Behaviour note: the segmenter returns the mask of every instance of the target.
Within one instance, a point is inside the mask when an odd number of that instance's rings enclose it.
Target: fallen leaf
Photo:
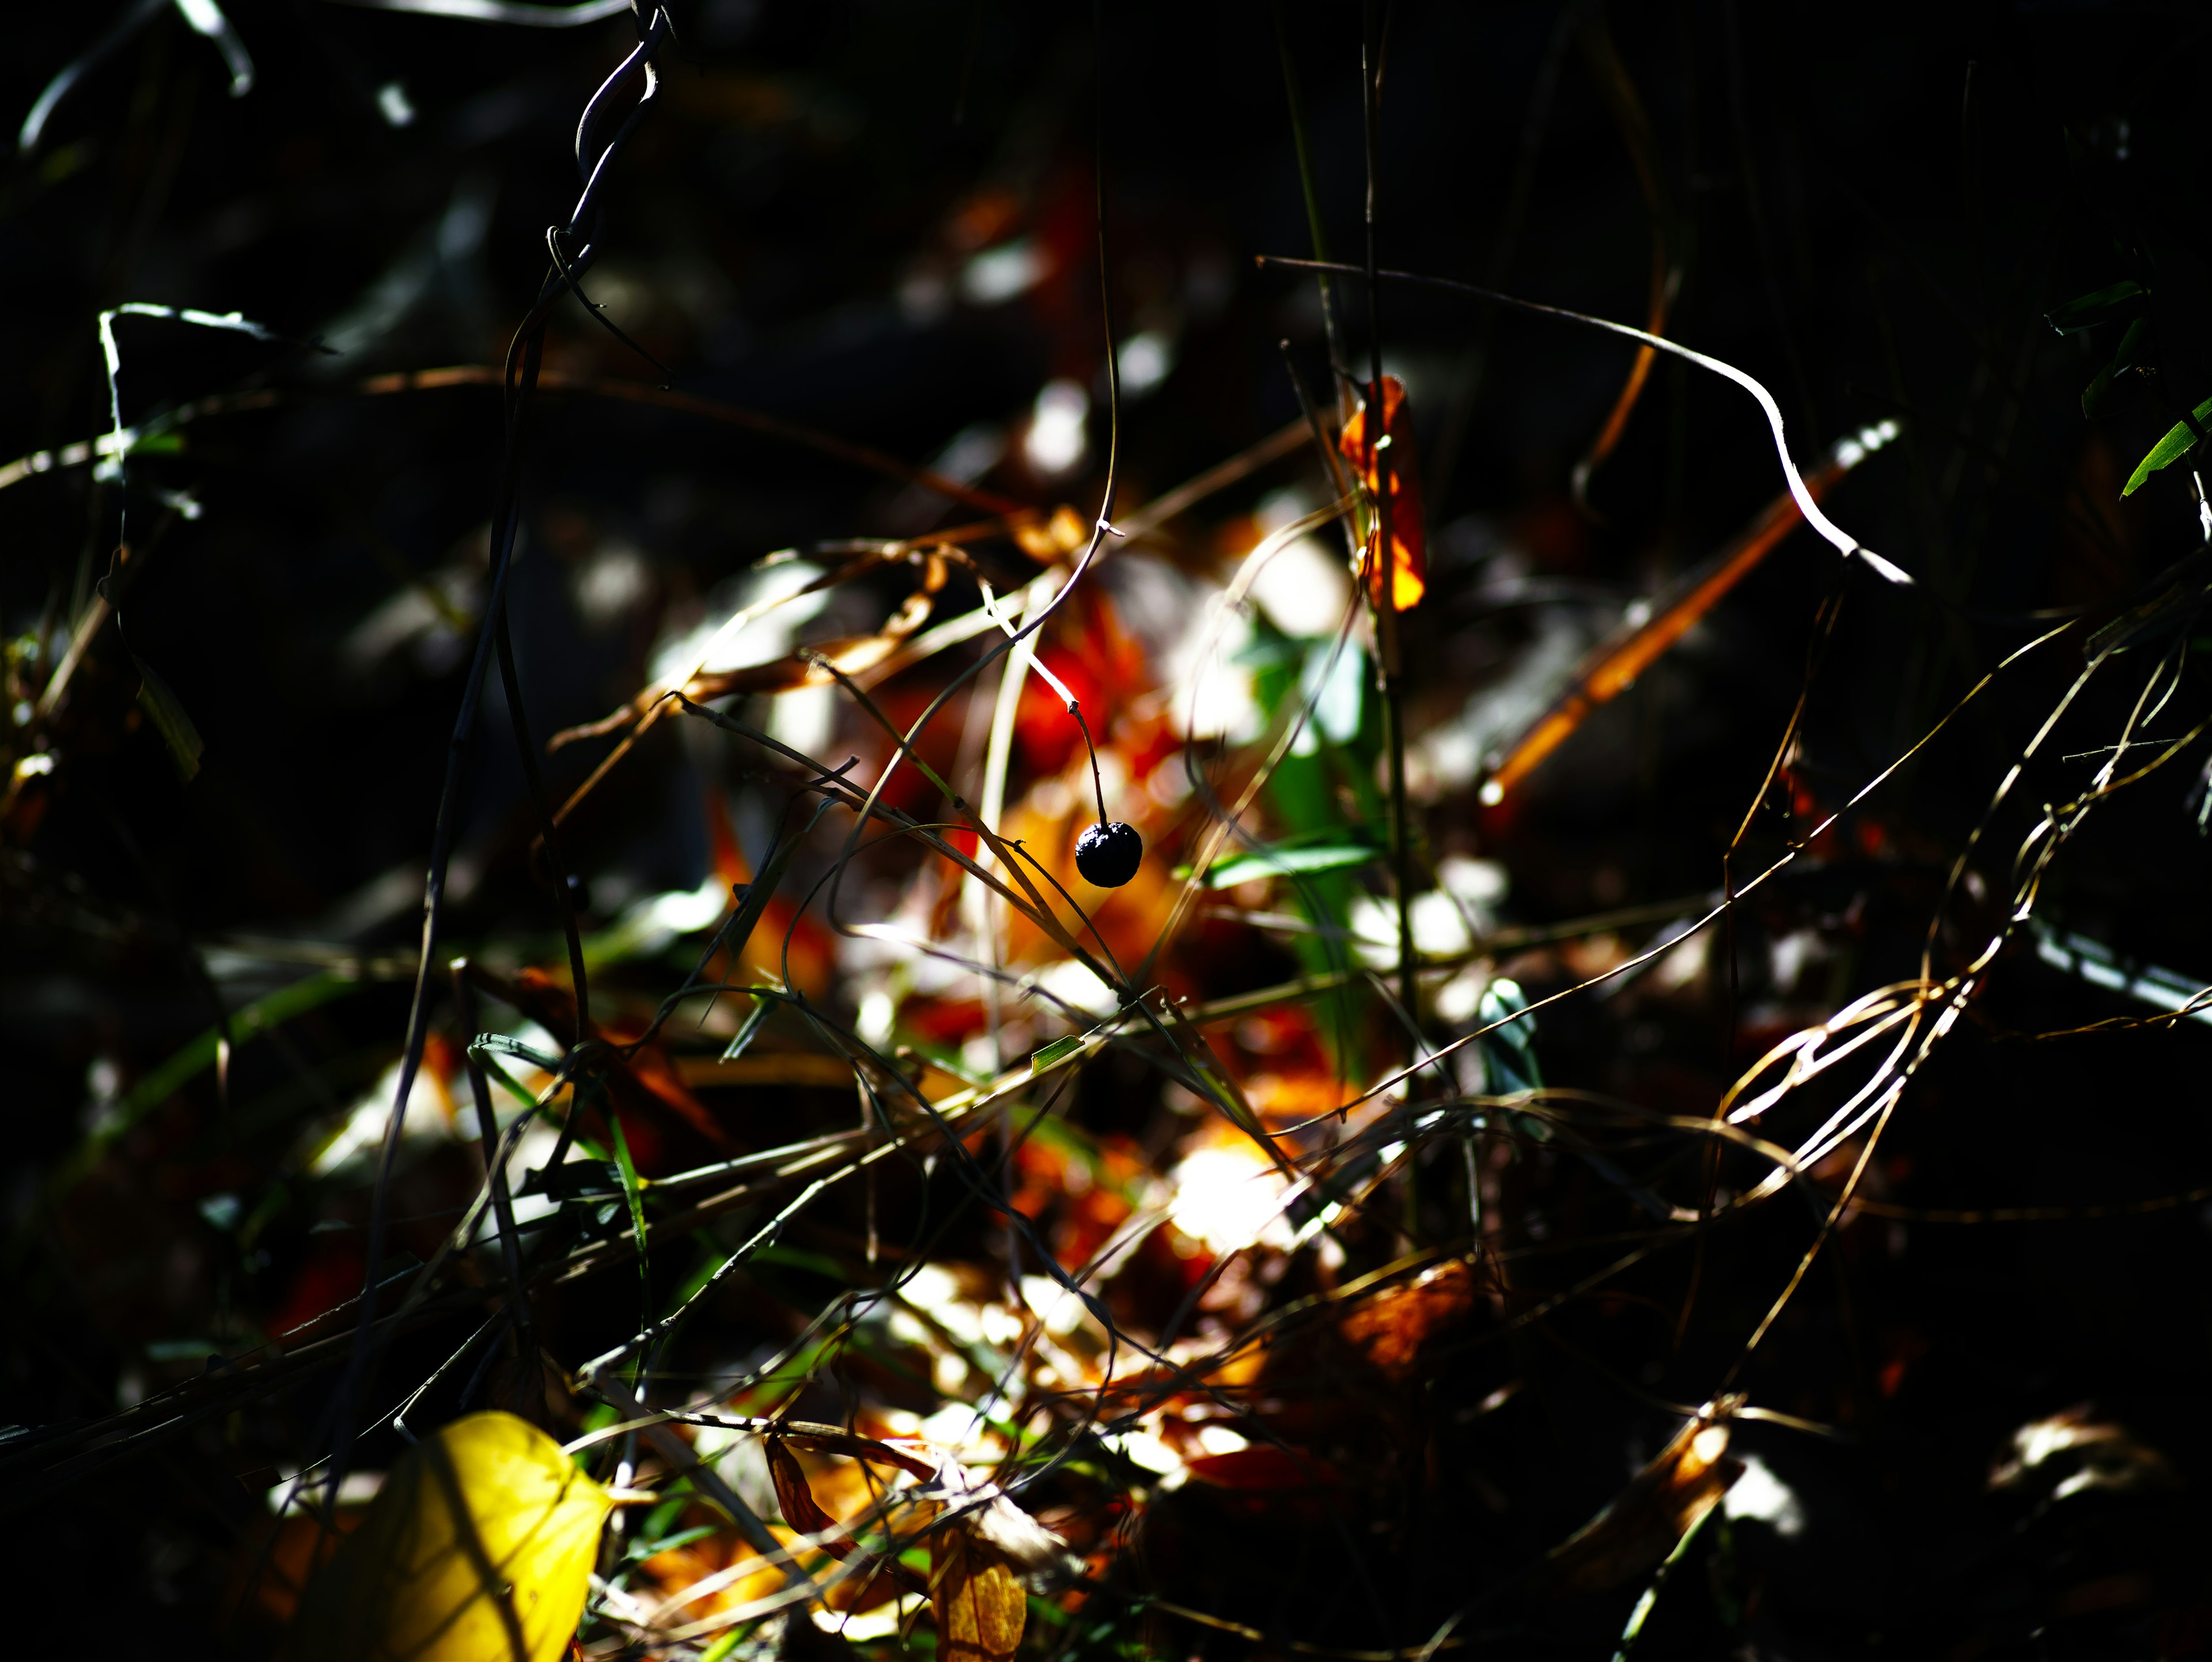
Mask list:
[[[938,1637],[937,1654],[941,1662],[1010,1662],[1020,1643],[1026,1621],[1027,1596],[1006,1555],[983,1539],[976,1531],[955,1525],[933,1537],[929,1592]]]
[[[821,1549],[842,1562],[856,1562],[860,1567],[853,1576],[830,1588],[824,1603],[839,1611],[866,1610],[891,1598],[899,1589],[926,1596],[929,1589],[917,1576],[896,1561],[868,1549],[852,1537],[817,1501],[803,1469],[782,1438],[770,1435],[763,1444],[783,1521],[795,1531],[815,1537]]]
[[[1425,591],[1425,546],[1422,497],[1411,417],[1402,385],[1395,377],[1382,377],[1383,424],[1388,446],[1372,446],[1368,438],[1365,408],[1355,412],[1342,431],[1339,447],[1358,471],[1372,498],[1384,499],[1381,452],[1387,448],[1389,481],[1386,506],[1389,527],[1391,585],[1388,599],[1390,609],[1403,612],[1419,604]],[[1380,562],[1369,562],[1370,597],[1378,608],[1385,603]]]
[[[1393,1383],[1402,1383],[1413,1374],[1422,1347],[1433,1336],[1456,1323],[1471,1310],[1478,1288],[1474,1271],[1466,1262],[1455,1260],[1431,1269],[1413,1282],[1386,1288],[1356,1304],[1338,1324],[1340,1335],[1364,1355],[1369,1362]]]
[[[466,1415],[416,1445],[395,1466],[360,1524],[309,1586],[283,1653],[297,1662],[552,1662],[565,1653],[581,1616],[602,1527],[617,1498],[574,1467],[551,1437],[514,1415],[495,1410]]]
[[[245,1592],[263,1614],[279,1623],[289,1622],[297,1611],[303,1589],[335,1553],[346,1534],[359,1525],[362,1508],[342,1506],[335,1516],[335,1532],[326,1529],[321,1517],[300,1513],[266,1520],[249,1536],[251,1551],[246,1557],[245,1572],[252,1580],[242,1580],[234,1592]]]

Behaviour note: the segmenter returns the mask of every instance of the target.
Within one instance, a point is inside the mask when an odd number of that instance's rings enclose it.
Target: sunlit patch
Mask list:
[[[634,547],[617,543],[599,549],[578,573],[573,588],[578,609],[586,627],[598,628],[623,617],[645,600],[652,590],[652,569],[642,553]]]
[[[973,255],[961,272],[958,284],[962,298],[976,306],[993,306],[1008,301],[1036,285],[1049,272],[1051,262],[1042,246],[1024,237]]]
[[[1994,1467],[1989,1481],[1991,1489],[2026,1488],[2053,1479],[2049,1498],[2054,1501],[2091,1489],[2131,1491],[2177,1488],[2179,1479],[2166,1456],[2118,1424],[2095,1420],[2090,1404],[2084,1403],[2021,1426],[2012,1435],[2010,1454]]]
[[[310,1172],[317,1177],[328,1177],[368,1159],[381,1147],[387,1133],[398,1086],[401,1067],[396,1061],[386,1068],[374,1087],[356,1102],[336,1129],[326,1133],[307,1162]],[[407,1111],[401,1134],[403,1146],[420,1147],[448,1140],[453,1135],[454,1109],[453,1099],[444,1082],[428,1066],[418,1068],[410,1087]]]
[[[783,559],[763,562],[749,574],[716,588],[703,617],[684,631],[665,635],[654,648],[650,672],[652,681],[661,686],[682,686],[696,673],[736,669],[769,662],[788,653],[802,625],[821,612],[832,598],[829,592],[800,593],[821,574],[819,568],[802,560]]]
[[[1087,427],[1091,400],[1080,385],[1072,380],[1058,380],[1048,383],[1037,394],[1023,444],[1024,460],[1041,476],[1053,479],[1074,471],[1087,457],[1089,447]]]
[[[1165,380],[1174,367],[1175,344],[1172,337],[1158,331],[1142,331],[1130,337],[1121,346],[1117,356],[1117,368],[1123,393],[1127,398],[1141,398]]]
[[[1232,1128],[1201,1134],[1202,1141],[1179,1162],[1170,1175],[1171,1188],[1168,1206],[1170,1221],[1181,1234],[1218,1255],[1238,1251],[1261,1243],[1281,1249],[1290,1246],[1295,1233],[1282,1215],[1282,1196],[1288,1185],[1280,1172],[1251,1141]]]
[[[395,79],[377,88],[376,99],[379,113],[389,126],[396,129],[408,127],[416,120],[416,112],[404,84]]]
[[[1764,1523],[1786,1540],[1801,1535],[1806,1522],[1804,1508],[1796,1492],[1779,1479],[1756,1453],[1741,1456],[1743,1473],[1722,1500],[1723,1514],[1731,1519],[1749,1519]]]

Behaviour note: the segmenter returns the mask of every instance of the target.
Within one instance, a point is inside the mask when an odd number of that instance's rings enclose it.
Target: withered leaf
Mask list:
[[[1342,1336],[1364,1354],[1369,1362],[1393,1383],[1403,1383],[1414,1372],[1423,1344],[1460,1320],[1471,1310],[1479,1288],[1475,1272],[1466,1262],[1455,1260],[1432,1268],[1411,1282],[1388,1287],[1354,1305],[1338,1324]]]
[[[781,1437],[770,1436],[763,1443],[772,1480],[785,1522],[793,1530],[817,1537],[821,1549],[841,1561],[858,1562],[861,1572],[833,1589],[826,1601],[836,1609],[863,1609],[891,1595],[896,1586],[922,1596],[929,1591],[921,1579],[897,1562],[867,1549],[850,1536],[819,1504],[798,1460]]]
[[[809,1534],[827,1534],[836,1529],[835,1521],[820,1507],[795,1457],[780,1438],[771,1437],[765,1440],[765,1452],[779,1506],[786,1523],[793,1529]],[[842,1557],[843,1554],[836,1545],[827,1548]]]
[[[1536,1581],[1553,1593],[1601,1591],[1619,1586],[1650,1573],[1722,1497],[1745,1470],[1743,1463],[1727,1455],[1730,1420],[1745,1399],[1734,1394],[1705,1405],[1603,1510],[1549,1554]]]
[[[1026,1622],[1026,1593],[1007,1556],[970,1529],[957,1525],[933,1537],[929,1592],[938,1636],[939,1662],[1010,1662],[1018,1647]]]

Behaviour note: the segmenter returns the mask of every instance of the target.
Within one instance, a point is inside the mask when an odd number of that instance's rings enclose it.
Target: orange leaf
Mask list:
[[[1411,417],[1401,382],[1387,375],[1382,380],[1386,447],[1372,447],[1367,439],[1366,408],[1355,412],[1342,431],[1339,447],[1358,470],[1371,497],[1383,505],[1389,531],[1392,582],[1389,602],[1392,610],[1404,612],[1419,604],[1425,591],[1425,547],[1421,490]],[[1383,603],[1380,563],[1370,554],[1369,562],[1370,599],[1379,608]]]
[[[1421,1347],[1433,1336],[1460,1321],[1472,1308],[1478,1288],[1475,1274],[1466,1262],[1455,1260],[1431,1269],[1413,1282],[1386,1288],[1353,1306],[1340,1322],[1340,1331],[1385,1378],[1401,1384],[1414,1372]]]
[[[1020,1642],[1026,1620],[1026,1594],[1006,1555],[969,1531],[956,1527],[941,1531],[933,1540],[930,1592],[938,1635],[939,1662],[1010,1662]]]

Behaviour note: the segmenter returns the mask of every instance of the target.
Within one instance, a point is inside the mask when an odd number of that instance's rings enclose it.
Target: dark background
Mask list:
[[[228,97],[220,58],[172,14],[91,70],[0,185],[0,454],[52,447],[107,424],[94,315],[126,301],[235,311],[335,355],[152,321],[120,324],[125,421],[218,390],[286,388],[275,407],[209,418],[177,455],[134,460],[130,534],[188,490],[204,510],[162,532],[124,608],[130,648],[172,685],[206,741],[204,769],[181,785],[111,630],[82,669],[60,725],[0,741],[58,762],[0,825],[0,1039],[11,1226],[0,1422],[95,1417],[148,1366],[141,1347],[212,1294],[220,1249],[197,1235],[184,1153],[211,1098],[187,1093],[159,1135],[119,1144],[94,1193],[57,1204],[48,1182],[112,1096],[207,1026],[210,989],[183,941],[338,941],[404,958],[465,651],[411,642],[370,661],[346,648],[409,580],[478,565],[501,440],[497,396],[482,388],[362,396],[362,376],[449,363],[498,363],[566,215],[583,100],[624,49],[625,20],[562,31],[492,27],[337,5],[243,1],[230,9],[258,80]],[[1816,606],[1844,598],[1792,779],[1822,811],[1838,807],[2008,652],[2066,615],[2102,622],[2200,545],[2177,469],[2123,502],[2119,489],[2157,435],[2212,387],[2201,66],[2212,19],[2188,5],[1896,6],[1819,10],[1710,2],[1600,9],[1650,119],[1683,272],[1668,332],[1774,391],[1799,461],[1885,418],[1905,426],[1829,502],[1852,533],[1923,581],[1909,595],[1798,535],[1632,697],[1605,713],[1515,800],[1483,819],[1465,794],[1431,805],[1427,833],[1513,873],[1516,922],[1679,895],[1719,882],[1721,859],[1801,689]],[[966,428],[1018,420],[1043,380],[1097,380],[1101,356],[1091,209],[1102,81],[1111,295],[1122,330],[1157,326],[1176,342],[1172,373],[1124,412],[1123,502],[1135,503],[1271,432],[1297,413],[1277,344],[1323,372],[1310,287],[1254,255],[1310,253],[1275,21],[1255,5],[708,3],[678,9],[687,48],[621,163],[589,287],[676,383],[924,462]],[[2208,1218],[2195,1204],[2084,1222],[1889,1226],[1863,1221],[1818,1266],[1747,1386],[1761,1402],[1845,1428],[1843,1441],[1752,1425],[1739,1435],[1804,1498],[1803,1535],[1740,1525],[1732,1568],[1690,1561],[1643,1642],[1652,1654],[2199,1654],[2212,1642],[2197,1485],[2208,1477]],[[1617,393],[1620,344],[1473,301],[1394,287],[1383,297],[1385,354],[1413,391],[1436,564],[1410,697],[1415,734],[1511,669],[1543,608],[1497,604],[1499,549],[1521,575],[1617,606],[1741,527],[1780,484],[1756,407],[1717,378],[1664,361],[1579,514],[1567,475]],[[637,686],[659,612],[768,551],[820,536],[900,534],[936,511],[902,488],[805,452],[659,411],[550,396],[540,404],[525,482],[525,554],[511,605],[533,730],[604,715]],[[1620,126],[1555,5],[1400,2],[1391,8],[1378,167],[1382,263],[1640,321],[1650,224]],[[2042,1032],[2145,1013],[2014,946],[1884,1143],[1884,1196],[1927,1208],[2127,1203],[2212,1182],[2201,1023],[2037,1041]],[[1735,1007],[1664,1019],[1563,1004],[1542,1027],[1552,1081],[1708,1113],[1717,1091],[1798,1024],[1760,943],[1812,928],[1845,996],[1913,971],[1951,861],[2006,770],[2080,669],[2079,635],[2043,650],[1973,706],[1825,849],[1745,907]],[[247,1642],[216,1640],[232,1532],[246,1502],[187,1441],[36,1502],[14,1518],[22,1644],[174,1655]],[[1493,1477],[1516,1496],[1558,1495],[1463,1532],[1393,1537],[1373,1549],[1426,1618],[1594,1510],[1664,1421],[1565,1349],[1536,1350],[1552,1383]],[[2212,973],[2196,752],[2101,808],[2051,874],[2038,914],[2191,983]],[[118,536],[117,494],[63,468],[0,492],[0,630],[53,654]],[[1717,1235],[1702,1257],[1702,1318],[1680,1338],[1593,1316],[1571,1330],[1662,1397],[1696,1400],[1739,1347],[1807,1238],[1801,1215]],[[550,957],[555,921],[524,850],[530,822],[496,696],[488,704],[465,804],[458,938],[536,942]],[[1338,259],[1358,259],[1358,9],[1287,3],[1279,24],[1304,92],[1324,217]],[[672,739],[580,834],[576,864],[611,893],[693,886],[699,785]],[[2051,1503],[1986,1479],[2014,1426],[2083,1401],[2164,1453],[2172,1485],[2123,1483]],[[2039,806],[2079,787],[2087,769],[2057,758],[2111,740],[2143,675],[2115,670],[2076,707],[1994,820],[1987,886],[1939,949],[1970,953],[2011,892],[2005,862]],[[309,1025],[304,1056],[241,1055],[233,1099],[312,1098],[294,1075],[362,1089],[391,1058],[406,983],[393,980]],[[2151,290],[2149,373],[2126,375],[2094,420],[2081,392],[2118,330],[2061,337],[2043,315],[2072,296],[2131,277]],[[0,117],[16,118],[106,22],[106,7],[16,8],[6,22]],[[1061,275],[1006,304],[957,292],[967,255],[1012,225],[1053,252]],[[657,380],[651,368],[568,307],[550,366]],[[1605,1655],[1622,1612],[1493,1641],[1518,1654]],[[607,606],[580,587],[589,555],[614,543],[642,558],[641,594]],[[265,1310],[295,1291],[306,1235],[231,1294]],[[1363,1604],[1330,1618],[1329,1643],[1418,1644],[1434,1620],[1374,1633]],[[2194,661],[2154,736],[2178,736],[2203,714]],[[1003,464],[989,483],[1024,498],[1094,500]],[[285,972],[234,965],[219,978],[234,1008]],[[1788,827],[1758,821],[1738,874],[1771,859]],[[1364,366],[1362,285],[1347,285],[1347,334]],[[46,673],[11,645],[12,703]]]

